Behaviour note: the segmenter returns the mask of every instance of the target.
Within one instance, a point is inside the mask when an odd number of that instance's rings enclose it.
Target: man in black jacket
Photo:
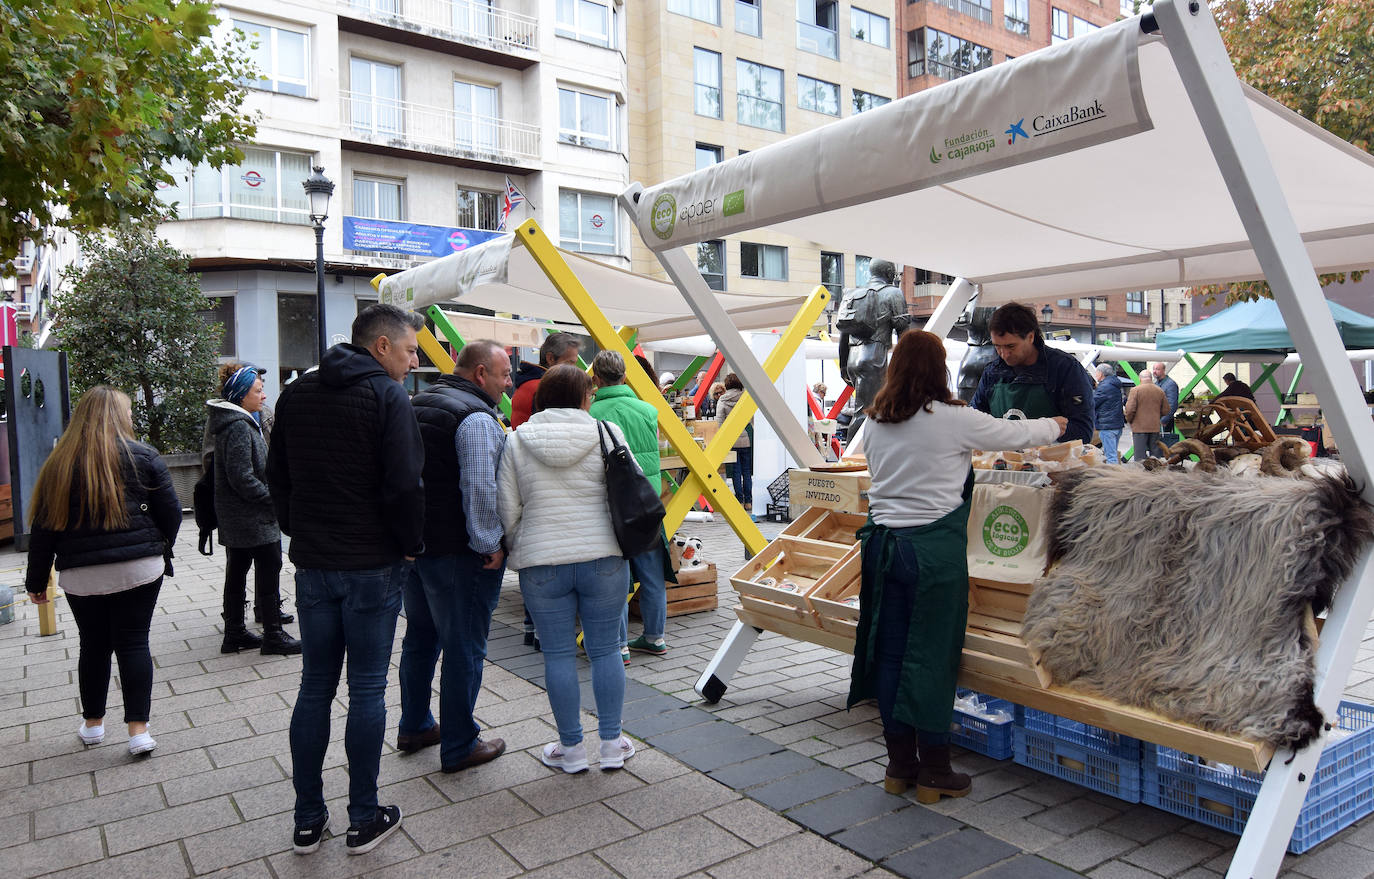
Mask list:
[[[390,305],[372,305],[356,317],[351,344],[337,344],[324,353],[319,367],[287,386],[280,396],[268,455],[267,476],[280,528],[291,537],[290,558],[296,567],[297,609],[303,650],[301,684],[291,722],[290,739],[296,796],[294,850],[302,855],[317,850],[330,821],[323,796],[322,766],[330,735],[330,710],[347,653],[349,701],[345,747],[350,775],[348,854],[369,852],[401,826],[399,807],[377,805],[377,781],[385,721],[385,687],[403,586],[422,547],[424,496],[421,475],[424,453],[416,420],[401,381],[418,365],[416,332],[423,318]]]
[[[400,662],[401,714],[396,747],[407,754],[439,742],[442,771],[455,772],[491,761],[506,750],[503,739],[482,740],[473,713],[481,685],[490,622],[500,596],[505,557],[495,475],[506,437],[495,404],[511,382],[510,358],[497,341],[477,340],[468,342],[459,353],[454,374],[441,376],[412,402],[424,444],[425,546],[403,590],[407,624]],[[440,727],[430,709],[433,675],[441,649]]]

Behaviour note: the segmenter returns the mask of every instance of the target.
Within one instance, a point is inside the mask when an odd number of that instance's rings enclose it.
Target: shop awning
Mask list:
[[[1157,334],[1155,342],[1157,348],[1209,353],[1292,352],[1296,349],[1276,303],[1271,298],[1238,303],[1212,316],[1191,325]],[[1346,349],[1374,349],[1374,319],[1328,300],[1326,304],[1331,313]]]
[[[578,319],[561,294],[512,234],[503,236],[386,278],[379,287],[380,299],[407,309],[421,309],[441,302],[454,301],[495,311],[542,318],[577,325]],[[584,255],[562,250],[558,251],[610,322],[639,329],[638,339],[645,342],[699,335],[704,329],[675,285],[611,266]],[[716,294],[740,330],[765,329],[788,325],[806,299],[792,286],[782,295]]]
[[[1042,302],[1092,293],[1192,285],[1261,277],[1260,266],[1168,49],[1158,37],[1141,35],[1139,19],[1130,19],[652,187],[640,196],[652,207],[638,217],[643,237],[653,249],[665,249],[763,227],[824,243],[826,248],[878,256],[981,283],[984,305],[1015,299]],[[1251,89],[1243,94],[1317,271],[1340,271],[1374,265],[1374,159]]]

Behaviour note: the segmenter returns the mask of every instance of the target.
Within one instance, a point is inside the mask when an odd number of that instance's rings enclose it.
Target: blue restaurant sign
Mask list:
[[[382,251],[421,256],[442,257],[497,237],[500,232],[453,227],[445,227],[344,216],[343,221],[343,245],[345,249],[368,251]]]

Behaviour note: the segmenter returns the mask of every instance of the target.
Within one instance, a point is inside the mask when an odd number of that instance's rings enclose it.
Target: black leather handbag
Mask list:
[[[604,421],[598,421],[598,430],[605,471],[609,511],[615,534],[623,556],[629,559],[661,544],[662,539],[662,523],[666,512],[661,500],[646,477],[639,470],[628,448],[618,441]]]

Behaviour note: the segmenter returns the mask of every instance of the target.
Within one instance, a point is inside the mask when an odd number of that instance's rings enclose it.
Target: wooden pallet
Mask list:
[[[677,575],[679,583],[665,583],[667,600],[667,617],[673,617],[718,608],[718,599],[717,568],[713,562],[704,566],[679,571]],[[630,601],[631,614],[641,619],[638,596]]]

